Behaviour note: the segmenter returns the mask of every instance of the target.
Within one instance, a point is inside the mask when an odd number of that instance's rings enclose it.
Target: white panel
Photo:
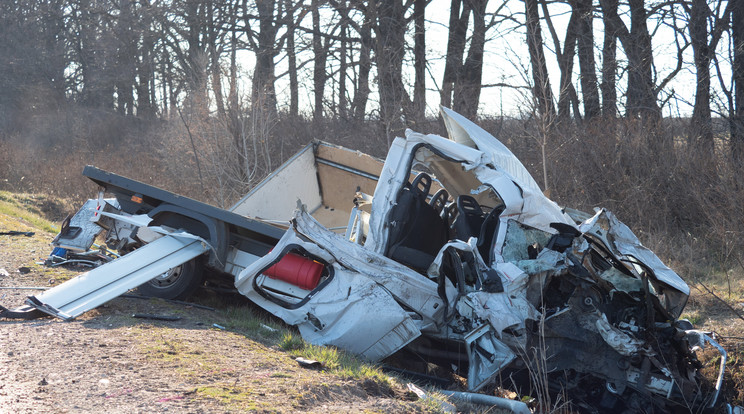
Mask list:
[[[317,169],[312,145],[308,146],[305,151],[291,159],[255,188],[232,208],[233,212],[246,216],[269,220],[289,221],[299,198],[307,206],[308,210],[313,211],[319,207],[322,201],[317,176]]]
[[[30,297],[26,303],[43,311],[66,320],[75,318],[85,312],[111,300],[171,269],[182,264],[207,251],[208,247],[202,240],[191,237],[182,237],[174,235],[167,235],[151,243],[146,245],[118,259],[103,265],[52,288],[39,295]]]
[[[227,264],[225,267],[225,272],[230,273],[236,276],[245,268],[261,257],[243,251],[238,249],[232,246],[228,252],[227,259]]]

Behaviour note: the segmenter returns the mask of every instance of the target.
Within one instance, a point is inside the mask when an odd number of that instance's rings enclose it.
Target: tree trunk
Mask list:
[[[550,123],[554,117],[555,111],[553,104],[553,98],[548,75],[546,62],[543,47],[543,43],[540,25],[538,6],[537,0],[525,0],[526,14],[526,23],[527,41],[533,77],[533,94],[538,115],[546,122],[546,125]]]
[[[288,13],[287,18],[289,24],[287,28],[287,51],[290,95],[289,116],[292,118],[297,118],[299,114],[298,106],[299,96],[298,73],[295,38],[295,33],[296,29],[293,15],[290,11],[292,10],[291,4],[292,0],[286,0],[286,4],[285,7]]]
[[[370,91],[369,84],[369,79],[372,63],[371,59],[372,39],[372,28],[373,21],[369,11],[365,14],[365,20],[361,27],[360,34],[361,41],[359,55],[359,71],[355,87],[354,96],[352,103],[352,107],[354,118],[358,120],[364,120],[366,116],[366,107]]]
[[[713,141],[710,102],[710,68],[711,56],[708,47],[708,19],[710,12],[706,0],[692,0],[689,10],[689,28],[691,44],[693,49],[696,72],[696,92],[688,139],[690,143],[696,146],[700,145],[711,151],[713,150]]]
[[[731,141],[734,157],[739,163],[744,162],[744,2],[732,0],[735,4],[732,8],[732,18],[731,22],[734,53],[734,59],[732,72],[734,84],[734,112],[730,115],[731,137]]]
[[[393,135],[402,132],[404,125],[401,118],[410,106],[408,102],[408,98],[404,88],[402,76],[402,66],[405,53],[405,31],[406,25],[402,0],[381,0],[376,3],[378,17],[376,26],[376,55],[380,101],[380,118],[389,142],[392,142]]]
[[[650,35],[648,29],[644,0],[629,0],[631,16],[631,27],[630,32],[618,15],[617,8],[604,7],[609,0],[600,0],[601,4],[611,26],[611,31],[618,34],[628,60],[628,86],[626,92],[627,97],[626,104],[626,117],[637,117],[654,122],[661,118],[661,111],[658,105],[652,74],[653,59]]]
[[[616,59],[617,43],[617,33],[614,25],[609,16],[613,15],[617,15],[618,0],[601,0],[601,4],[603,11],[604,35],[602,53],[602,81],[601,85],[602,101],[602,115],[608,119],[614,119],[617,115],[617,92],[616,85],[617,63]]]
[[[105,109],[113,108],[113,100],[114,84],[106,63],[108,59],[113,58],[111,40],[106,28],[102,27],[101,21],[93,2],[85,0],[80,3],[80,13],[79,17],[80,35],[79,58],[83,84],[82,93],[83,103],[88,106]]]
[[[54,93],[53,97],[60,102],[64,100],[65,96],[65,69],[67,65],[66,48],[65,43],[66,39],[65,18],[65,8],[67,3],[64,0],[48,1],[48,13],[45,20],[44,26],[45,54],[45,61],[46,65],[45,69],[46,77],[52,86]]]
[[[121,0],[119,3],[120,10],[118,19],[116,25],[116,31],[119,44],[116,60],[117,75],[115,80],[117,96],[117,111],[121,114],[130,116],[134,114],[133,106],[134,102],[133,86],[135,83],[135,69],[134,62],[136,58],[137,41],[132,35],[134,30],[133,23],[133,6],[130,0]]]
[[[467,0],[473,16],[473,32],[468,50],[467,56],[454,86],[454,110],[466,117],[474,120],[477,116],[481,87],[486,28],[485,13],[488,0]]]
[[[573,104],[575,118],[580,119],[581,115],[578,109],[578,98],[572,81],[573,73],[573,66],[575,57],[579,15],[577,9],[573,9],[567,26],[563,50],[561,53],[561,46],[555,29],[550,16],[546,1],[540,1],[542,7],[546,22],[553,40],[560,72],[560,83],[558,103],[558,119],[562,122],[570,120],[570,111]]]
[[[217,43],[219,35],[218,31],[215,27],[215,20],[214,3],[210,2],[207,5],[207,34],[208,48],[211,64],[211,71],[212,89],[219,118],[224,120],[227,116],[222,87],[222,70],[220,60],[220,54]]]
[[[186,23],[187,58],[185,63],[185,67],[187,74],[189,104],[192,110],[201,116],[206,116],[208,112],[207,87],[207,79],[206,70],[208,57],[203,45],[202,38],[205,23],[204,18],[205,9],[205,4],[198,0],[187,0],[184,16]]]
[[[600,114],[600,107],[594,53],[593,21],[592,6],[592,0],[575,0],[575,8],[578,13],[579,20],[577,33],[578,37],[578,53],[580,72],[580,81],[584,106],[584,115],[586,119],[594,118]]]
[[[137,81],[136,85],[137,97],[137,116],[144,118],[153,118],[156,114],[156,103],[153,98],[154,92],[154,76],[155,69],[152,64],[154,53],[154,44],[152,22],[153,18],[150,8],[149,0],[140,0],[141,6],[140,11],[141,33],[141,44],[136,63]],[[164,101],[164,114],[167,110],[167,97],[164,89],[162,98]]]
[[[259,112],[269,116],[275,115],[277,111],[277,104],[275,86],[275,65],[274,58],[277,53],[275,45],[277,29],[274,25],[275,21],[275,0],[256,0],[255,4],[258,11],[259,27],[257,47],[255,51],[256,59],[253,76],[251,100],[253,113]]]
[[[631,15],[631,31],[628,45],[624,45],[629,62],[628,91],[628,111],[631,116],[638,115],[653,121],[661,118],[661,112],[658,105],[652,75],[653,54],[650,36],[647,25],[647,16],[645,8],[645,0],[629,0]]]
[[[425,118],[426,100],[426,87],[425,83],[426,75],[426,48],[425,25],[425,11],[427,0],[414,0],[414,56],[415,76],[413,96],[413,116],[416,121],[421,121]]]
[[[347,88],[347,77],[348,63],[347,59],[348,49],[348,22],[346,18],[342,17],[340,30],[341,42],[339,52],[339,74],[338,81],[339,85],[338,89],[338,116],[342,119],[346,119],[348,115]],[[346,10],[346,1],[344,0],[342,4],[343,9]],[[346,16],[347,12],[343,14]]]
[[[314,88],[314,107],[313,118],[314,122],[319,122],[323,116],[323,106],[324,90],[327,77],[326,74],[327,49],[323,46],[320,23],[319,0],[313,0],[312,9],[312,23],[313,29],[312,42],[312,46],[314,57],[313,84]]]
[[[451,3],[447,49],[440,102],[442,106],[452,108],[452,103],[454,87],[461,75],[463,63],[463,57],[466,44],[466,37],[470,12],[470,2],[463,0],[452,0]]]

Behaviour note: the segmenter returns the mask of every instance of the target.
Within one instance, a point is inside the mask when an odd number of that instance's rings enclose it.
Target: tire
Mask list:
[[[201,286],[203,279],[203,264],[197,259],[193,259],[145,283],[137,288],[137,293],[144,296],[161,298],[166,299],[175,299],[182,300],[187,298],[197,290]]]

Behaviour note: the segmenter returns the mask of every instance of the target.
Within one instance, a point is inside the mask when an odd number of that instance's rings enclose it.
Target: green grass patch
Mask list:
[[[18,200],[29,196],[10,193],[6,191],[0,191],[0,214],[4,214],[21,220],[25,222],[30,226],[50,233],[58,233],[59,227],[48,220],[41,217],[42,212],[29,203],[24,203]]]
[[[696,310],[695,311],[687,312],[683,313],[680,317],[680,319],[686,319],[695,326],[699,326],[705,322],[705,318],[704,317],[701,313]]]
[[[389,376],[381,371],[377,366],[370,364],[351,354],[331,346],[319,346],[306,343],[302,348],[287,351],[289,354],[295,357],[301,357],[321,362],[327,370],[336,375],[346,378],[358,380],[371,379],[386,385],[391,386],[391,381]]]
[[[246,306],[234,306],[219,310],[219,312],[224,320],[223,324],[227,329],[241,334],[247,337],[273,346],[288,330],[279,326],[274,322],[267,318],[256,315],[252,308]]]
[[[279,343],[279,347],[285,351],[290,351],[301,350],[305,347],[305,343],[303,339],[298,335],[294,333],[287,331],[282,337]]]
[[[254,411],[261,408],[254,398],[253,393],[247,388],[240,386],[225,384],[216,384],[197,388],[197,394],[204,397],[216,400],[221,404],[233,410],[246,411]]]

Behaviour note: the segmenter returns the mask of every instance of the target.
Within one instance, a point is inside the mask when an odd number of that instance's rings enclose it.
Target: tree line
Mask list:
[[[744,150],[744,2],[717,0],[504,0],[450,0],[445,56],[432,56],[426,29],[432,0],[384,0],[372,2],[353,0],[6,0],[0,3],[0,100],[6,129],[23,120],[24,113],[71,103],[144,119],[169,118],[183,110],[222,120],[235,135],[247,115],[376,120],[389,135],[425,118],[427,105],[445,104],[470,118],[477,117],[483,87],[521,87],[519,83],[483,85],[483,70],[500,63],[487,61],[489,43],[506,32],[520,34],[529,64],[527,84],[531,92],[531,112],[527,114],[550,128],[565,122],[579,123],[599,119],[630,118],[652,123],[662,120],[662,109],[674,95],[663,91],[682,70],[695,72],[687,142],[714,150],[714,118],[727,120],[732,152],[740,157]],[[676,67],[665,73],[658,72],[652,38],[663,28],[672,33],[677,57]],[[444,72],[438,80],[431,75],[431,61],[444,58]],[[556,89],[547,69],[554,59],[560,73]],[[240,73],[247,54],[254,63],[247,81]],[[556,25],[557,14],[568,9],[568,24]],[[439,91],[439,102],[427,102],[427,89]],[[301,92],[309,95],[309,105],[302,105]],[[288,90],[277,94],[277,84]]]

